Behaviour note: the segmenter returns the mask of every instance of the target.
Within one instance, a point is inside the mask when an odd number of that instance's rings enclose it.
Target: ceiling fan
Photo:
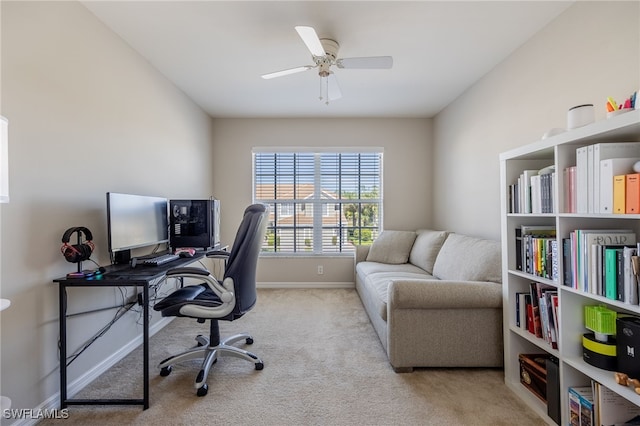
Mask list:
[[[393,62],[392,56],[340,58],[337,57],[339,46],[338,42],[331,39],[319,38],[314,28],[307,26],[296,26],[295,28],[301,38],[311,53],[314,65],[306,65],[261,75],[263,79],[270,79],[318,68],[318,74],[321,78],[320,99],[323,100],[323,92],[326,97],[326,105],[331,100],[339,99],[342,95],[335,76],[331,68],[334,65],[342,69],[391,69]]]

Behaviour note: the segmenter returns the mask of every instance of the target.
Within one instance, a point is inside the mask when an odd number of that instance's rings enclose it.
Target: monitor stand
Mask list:
[[[123,251],[118,251],[114,253],[113,260],[114,264],[129,264],[131,260],[131,250],[121,250]]]

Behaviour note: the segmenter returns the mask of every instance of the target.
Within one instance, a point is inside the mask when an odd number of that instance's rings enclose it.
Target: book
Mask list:
[[[567,286],[571,286],[572,280],[572,263],[571,261],[572,257],[572,253],[571,238],[563,238],[562,242],[563,248],[562,257],[563,255],[563,285]]]
[[[536,195],[539,197],[538,204],[540,205],[540,209],[539,213],[554,213],[554,198],[553,191],[556,173],[551,169],[547,169],[549,170],[543,173],[542,170],[539,175],[540,185],[539,193]]]
[[[571,166],[564,169],[564,184],[565,188],[564,197],[564,211],[567,213],[577,213],[576,202],[576,182],[575,178],[576,170],[576,166]]]
[[[531,332],[537,337],[542,338],[542,330],[540,313],[539,308],[539,300],[537,288],[537,283],[533,282],[530,285],[531,307],[531,324],[532,330],[528,330]]]
[[[600,193],[599,208],[600,208],[599,213],[609,214],[613,213],[613,186],[614,176],[619,175],[625,175],[633,172],[633,166],[635,162],[640,161],[640,157],[634,157],[632,158],[612,158],[600,161],[599,189]]]
[[[569,424],[571,426],[580,426],[580,400],[579,396],[569,392],[569,415],[570,419]]]
[[[541,192],[541,175],[535,175],[531,177],[531,212],[536,214],[542,213]]]
[[[593,211],[588,211],[595,213],[602,212],[600,202],[601,198],[600,194],[602,178],[600,173],[601,169],[600,165],[602,161],[615,158],[629,158],[640,157],[640,142],[614,142],[612,143],[597,143],[592,145],[592,153],[590,167],[591,165],[590,183],[593,185],[589,187],[589,191],[593,194]],[[621,173],[618,174],[626,174],[627,172]]]
[[[530,272],[533,264],[531,242],[530,238],[535,237],[555,238],[556,232],[555,225],[522,225],[516,228],[515,229],[516,269],[526,272]]]
[[[624,246],[622,252],[622,279],[619,283],[618,288],[618,294],[617,299],[625,303],[634,304],[638,304],[638,298],[637,285],[632,263],[632,259],[637,253],[637,247]]]
[[[588,213],[588,189],[587,185],[588,175],[588,157],[587,146],[576,148],[576,203],[577,213]]]
[[[558,311],[559,303],[559,299],[557,291],[552,293],[551,294],[551,306],[553,317],[553,325],[556,332],[556,340],[560,330],[559,325],[559,315]]]
[[[526,321],[527,327],[527,331],[535,335],[536,333],[535,327],[534,324],[534,307],[532,302],[531,304],[531,297],[529,294],[529,301],[530,302],[525,305],[527,318]]]
[[[593,244],[591,247],[590,269],[589,283],[588,287],[590,293],[595,294],[602,295],[602,283],[604,275],[603,264],[603,245]]]
[[[569,388],[569,402],[570,424],[572,426],[590,426],[594,425],[594,396],[592,386],[574,386]]]
[[[515,315],[516,326],[525,329],[527,328],[527,305],[530,304],[530,296],[529,292],[518,292],[515,294],[516,310],[516,317]]]
[[[613,214],[626,214],[626,208],[625,204],[626,200],[626,175],[615,175],[613,183]]]
[[[520,188],[520,204],[522,207],[520,213],[532,213],[531,206],[531,177],[538,174],[538,170],[525,170],[521,173]]]
[[[594,424],[599,425],[610,425],[623,424],[636,416],[640,415],[640,407],[598,382],[593,382],[593,397],[596,405]]]
[[[557,349],[557,330],[554,309],[552,302],[552,296],[557,296],[557,291],[554,289],[543,289],[541,297],[540,295],[539,306],[542,329],[542,337],[552,348]]]
[[[558,240],[554,238],[550,240],[551,250],[551,267],[550,272],[551,276],[550,278],[555,282],[559,282],[559,268],[560,258],[559,245]]]
[[[626,214],[640,214],[640,173],[631,173],[626,175],[626,189],[625,210]]]
[[[632,274],[631,258],[631,254],[636,252],[636,244],[632,245],[607,245],[602,247],[602,261],[605,265],[605,269],[602,278],[602,282],[598,292],[594,293],[614,300],[623,301],[624,297],[625,269],[625,249],[627,252],[626,254],[627,260],[626,272]],[[627,277],[628,282],[631,277]]]
[[[605,260],[605,297],[613,300],[617,300],[617,252],[622,249],[613,248],[608,248],[604,250]]]
[[[595,285],[595,281],[593,275],[593,270],[591,267],[593,261],[592,256],[593,251],[591,247],[593,244],[618,246],[631,245],[636,244],[636,233],[628,229],[602,229],[598,230],[578,229],[573,232],[575,232],[576,247],[575,246],[576,268],[574,270],[577,276],[574,280],[573,288],[587,292],[592,292],[591,287]]]
[[[524,311],[524,299],[520,297],[523,293],[517,292],[515,294],[515,323],[517,327],[521,327],[521,318],[520,314],[523,309]]]
[[[546,298],[545,293],[548,291],[552,291],[557,290],[552,286],[547,284],[536,282],[530,282],[530,290],[532,310],[533,329],[533,333],[536,337],[541,338],[550,343],[550,336],[548,320],[548,313],[546,309]]]
[[[625,288],[625,302],[632,304],[640,304],[640,285],[639,281],[640,271],[640,259],[638,256],[640,250],[636,249],[636,254],[631,256],[631,265],[633,277],[632,281],[630,286]]]

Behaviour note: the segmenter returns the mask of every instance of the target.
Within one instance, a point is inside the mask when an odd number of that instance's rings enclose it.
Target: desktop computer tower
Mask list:
[[[197,249],[204,249],[217,247],[220,243],[220,200],[208,199],[206,200],[170,200],[170,209],[169,213],[170,221],[170,245],[172,249],[184,247],[189,247]]]

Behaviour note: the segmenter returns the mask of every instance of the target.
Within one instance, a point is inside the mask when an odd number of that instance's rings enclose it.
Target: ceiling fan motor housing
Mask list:
[[[330,66],[334,64],[336,60],[339,48],[339,44],[335,40],[329,39],[319,39],[324,49],[326,54],[322,57],[315,57],[313,58],[316,64],[319,68],[319,75],[322,77],[327,77],[331,73]]]

